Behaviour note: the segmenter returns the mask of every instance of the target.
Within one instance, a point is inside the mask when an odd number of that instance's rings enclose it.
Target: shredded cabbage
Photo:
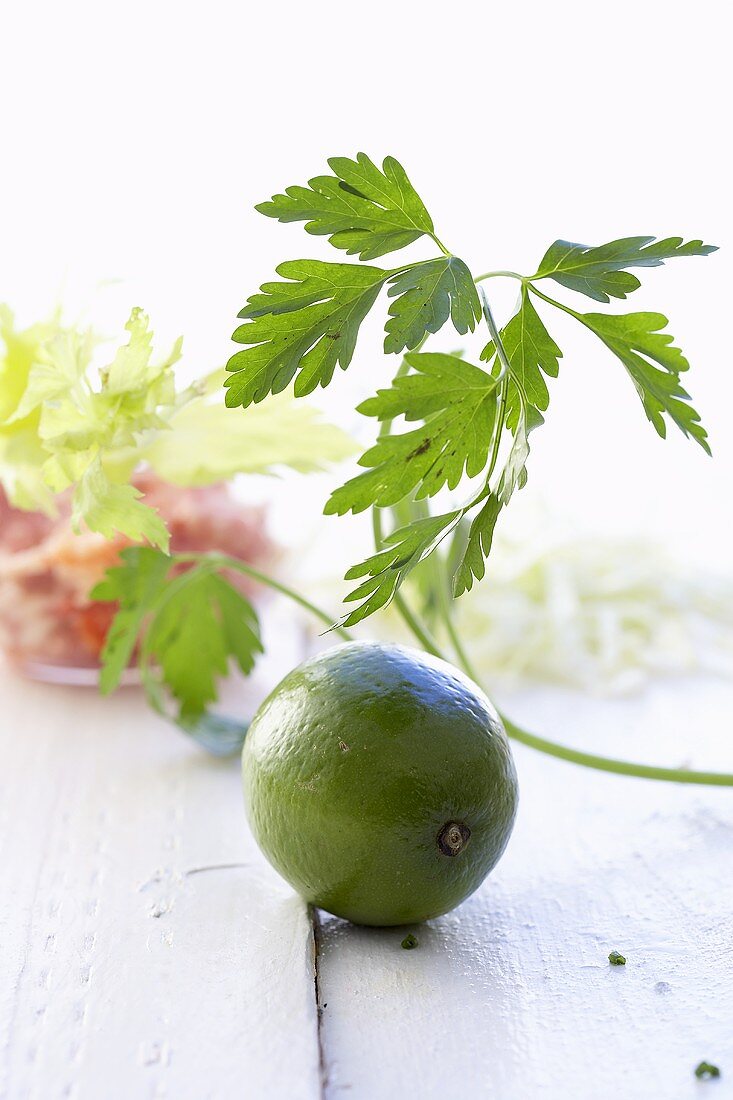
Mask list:
[[[649,538],[613,538],[552,533],[552,525],[534,520],[517,536],[498,533],[486,577],[467,594],[451,602],[455,625],[485,683],[507,690],[538,682],[561,684],[597,694],[621,694],[637,690],[655,675],[705,671],[733,677],[733,578],[698,573],[674,560],[661,546]],[[309,592],[335,603],[342,592],[331,557],[316,546],[306,569]],[[410,602],[422,611],[440,644],[450,653],[450,642],[427,598],[430,575],[421,564],[404,591]],[[393,604],[369,622],[370,634],[415,645]]]
[[[508,543],[499,543],[490,572],[471,597],[454,603],[457,627],[479,667],[494,679],[500,677],[507,681],[538,680],[569,684],[591,691],[621,693],[639,688],[652,674],[709,671],[733,676],[733,580],[689,573],[649,540],[616,540],[582,538],[549,545],[530,553]]]

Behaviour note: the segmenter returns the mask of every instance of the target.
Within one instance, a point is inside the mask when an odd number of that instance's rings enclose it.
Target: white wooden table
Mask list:
[[[315,920],[259,854],[244,823],[237,762],[214,760],[150,714],[135,690],[103,700],[90,691],[23,683],[0,667],[0,1096],[5,1100],[86,1100],[287,1098],[536,1100],[678,1100],[733,1097],[733,791],[671,786],[589,772],[516,747],[522,805],[514,837],[501,864],[476,895],[452,914],[413,929],[420,947],[402,951],[404,931],[357,928],[323,914]],[[512,713],[549,736],[643,759],[733,769],[733,685],[712,680],[659,685],[641,699],[611,703],[549,690],[526,692],[512,702]],[[723,1077],[699,1083],[692,1072],[702,1058],[719,1064]],[[612,948],[628,956],[625,968],[608,966]]]

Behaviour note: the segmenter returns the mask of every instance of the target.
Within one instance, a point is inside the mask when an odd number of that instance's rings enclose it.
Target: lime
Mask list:
[[[397,925],[436,917],[457,905],[478,887],[504,851],[514,822],[518,796],[516,776],[507,738],[497,713],[483,693],[457,669],[422,652],[395,645],[356,642],[333,647],[290,672],[263,703],[251,723],[243,749],[243,780],[248,817],[255,837],[270,862],[306,901],[358,924]]]

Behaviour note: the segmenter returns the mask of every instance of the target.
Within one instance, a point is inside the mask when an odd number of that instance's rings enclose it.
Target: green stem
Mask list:
[[[453,617],[451,603],[452,597],[448,587],[444,566],[442,561],[436,553],[435,582],[438,592],[438,610],[448,636],[461,666],[470,678],[479,683],[479,677],[457,631]]]
[[[441,658],[443,654],[431,635],[413,612],[399,591],[394,597],[395,606],[406,623],[423,648],[432,655]]]
[[[482,287],[480,291],[482,303],[483,312],[503,370],[506,377],[510,376],[511,370],[511,366],[497,327],[486,295]]]
[[[502,714],[502,720],[509,736],[533,749],[566,761],[595,769],[618,774],[663,781],[704,785],[733,786],[733,774],[651,766],[590,754],[541,738],[526,731]]]
[[[426,650],[436,656],[440,655],[439,650],[434,640],[407,603],[398,589],[393,598],[394,605],[415,636]],[[381,510],[376,506],[372,506],[372,524],[375,547],[378,552],[384,547],[381,517]],[[382,421],[378,438],[383,439],[391,434],[392,418]],[[396,378],[404,376],[410,369],[407,360],[403,358],[397,371]],[[427,332],[412,351],[418,352],[427,340]]]
[[[733,786],[733,774],[658,767],[614,759],[583,752],[537,736],[523,729],[506,716],[501,715],[507,734],[513,739],[537,751],[582,766],[617,774],[671,782],[723,786]],[[287,597],[331,628],[346,641],[352,641],[352,635],[341,626],[334,625],[332,616],[283,583],[238,559],[217,553],[190,552],[175,555],[175,561],[210,562],[213,568],[230,569],[245,575]],[[480,679],[455,627],[441,562],[439,561],[438,593],[440,614],[460,665],[467,675],[478,684]],[[438,658],[446,660],[445,654],[398,591],[394,597],[394,604],[410,631],[425,650]],[[484,314],[506,376],[511,369],[488,302],[482,291]],[[378,551],[383,545],[380,509],[373,506],[372,515],[375,545]],[[578,319],[580,315],[531,286],[530,290],[548,303]],[[492,272],[480,276],[477,282],[499,274],[522,279],[514,272]],[[385,420],[380,435],[389,433],[392,423]],[[409,369],[404,359],[397,374],[405,373]],[[492,455],[492,469],[497,459]]]
[[[474,279],[476,284],[489,279],[499,277],[503,277],[512,278],[524,282],[525,278],[521,275],[513,271],[507,270],[497,270],[483,273]]]
[[[218,553],[191,552],[173,555],[176,562],[212,562],[215,568],[227,569],[241,573],[287,597],[324,623],[347,642],[353,638],[346,629],[334,624],[334,618],[326,612],[286,585],[239,559]]]
[[[500,388],[493,433],[493,440],[487,473],[484,479],[484,489],[481,495],[472,502],[464,512],[475,504],[490,491],[490,481],[495,469],[500,449],[503,432],[510,368],[507,355],[500,337],[487,298],[482,288],[481,295],[483,302],[485,316],[500,357],[502,367],[499,384]],[[455,530],[454,541],[458,535],[458,529]]]
[[[444,256],[451,256],[452,254],[444,245],[438,237],[433,233],[431,233],[430,236],[439,249],[440,249]]]
[[[733,774],[658,767],[609,758],[580,751],[537,736],[523,729],[506,716],[501,714],[508,736],[537,751],[579,765],[611,773],[662,781],[706,785],[733,786]],[[461,667],[471,679],[480,684],[480,679],[454,625],[451,605],[440,560],[437,567],[441,575],[437,579],[440,615]],[[394,604],[406,624],[421,646],[435,656],[445,660],[445,655],[398,591],[394,598]],[[504,374],[504,388],[512,370],[487,298],[481,287],[483,310]],[[581,315],[530,285],[530,290],[549,304],[582,321]],[[375,544],[378,551],[382,545],[381,518],[377,507],[372,508]],[[490,272],[479,277],[476,282],[499,275],[524,279],[512,272]],[[385,421],[379,436],[390,433],[392,421]],[[408,368],[404,360],[397,374],[405,373]],[[498,450],[496,443],[492,460],[492,473]],[[504,392],[501,403],[503,412]]]
[[[611,773],[654,780],[702,785],[733,786],[733,774],[659,767],[620,760],[583,752],[537,736],[523,729],[502,713],[501,718],[509,737],[539,752],[582,766]],[[457,634],[454,627],[449,632],[463,671],[480,686],[481,681],[471,661],[460,642],[455,646]],[[446,661],[445,653],[432,651],[435,655]],[[405,619],[407,625],[412,629],[411,620]],[[448,619],[452,619],[449,606]],[[421,641],[420,634],[416,633],[416,637]]]
[[[508,375],[504,374],[500,384],[501,388],[498,402],[492,450],[487,474],[485,480],[486,485],[488,485],[493,474],[496,464],[498,458],[503,430],[506,406],[508,383]]]
[[[393,603],[410,630],[425,650],[435,656],[442,656],[439,647],[428,631],[413,612],[398,589],[393,598]],[[381,520],[381,510],[375,505],[372,509],[372,521],[375,549],[379,552],[383,547],[383,536]]]
[[[502,719],[509,736],[535,750],[576,764],[613,773],[658,780],[706,785],[733,786],[733,774],[656,767],[612,759],[582,752],[539,737],[523,729],[503,714]],[[244,574],[286,596],[327,625],[332,626],[332,616],[303,597],[297,592],[247,563],[226,555],[196,552],[175,555],[175,561],[208,562],[215,568],[225,568]],[[409,628],[423,648],[435,656],[445,660],[446,656],[403,599],[395,597],[395,605]],[[478,683],[479,677],[461,643],[454,626],[448,604],[447,616],[451,621],[451,628],[446,625],[452,640],[457,639],[456,652],[461,666],[469,677]],[[353,641],[351,633],[341,627],[334,627],[335,631],[346,641]],[[381,525],[377,517],[376,528],[381,539]]]
[[[547,295],[530,282],[527,285],[532,293],[547,303],[564,312],[584,324],[583,316],[568,306],[554,299]]]

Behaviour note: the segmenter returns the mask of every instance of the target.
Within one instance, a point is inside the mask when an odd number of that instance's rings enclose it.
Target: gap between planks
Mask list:
[[[308,907],[312,931],[313,943],[313,968],[314,990],[316,1017],[316,1032],[321,1100],[326,1100],[328,1088],[328,1066],[325,1054],[325,1048],[322,1023],[323,1011],[326,1006],[321,1003],[320,958],[322,935],[322,927],[320,914],[317,908],[312,905]]]

